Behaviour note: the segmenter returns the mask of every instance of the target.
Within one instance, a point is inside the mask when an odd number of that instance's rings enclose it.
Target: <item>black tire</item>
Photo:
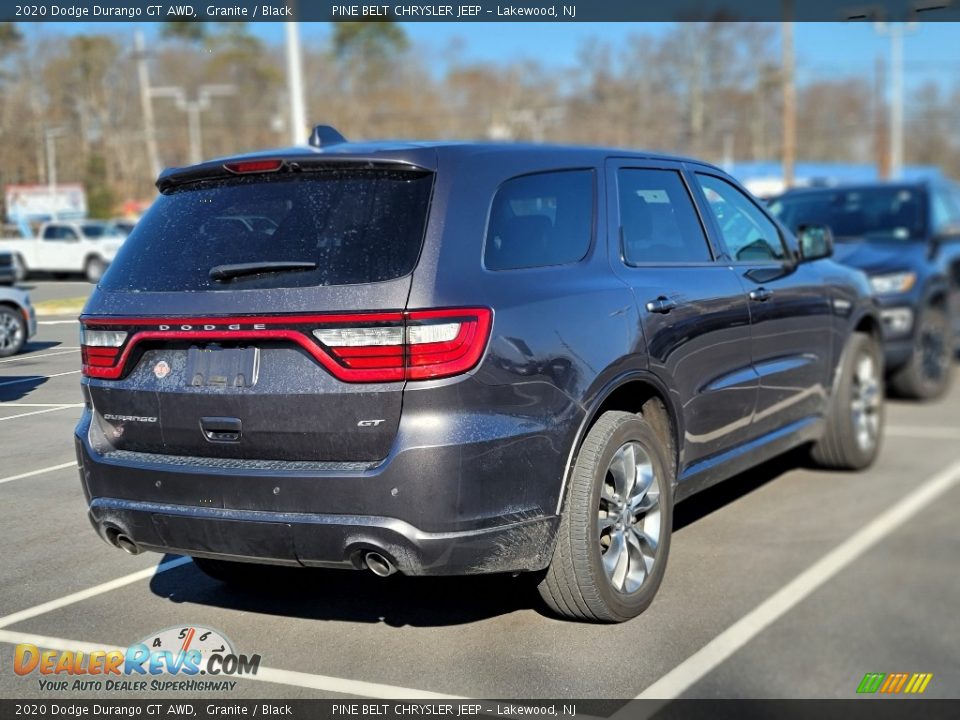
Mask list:
[[[902,398],[918,400],[932,400],[942,397],[947,391],[951,383],[954,355],[954,340],[951,325],[947,314],[942,308],[930,306],[924,309],[919,317],[915,334],[913,351],[907,364],[891,376],[890,385],[895,394]]]
[[[811,448],[811,458],[820,467],[845,470],[861,470],[871,465],[879,453],[882,442],[885,419],[885,405],[883,381],[883,356],[879,341],[866,333],[855,333],[850,339],[842,357],[836,389],[831,399],[823,436]],[[871,376],[867,377],[867,365],[872,367]]]
[[[101,258],[93,257],[87,260],[84,267],[84,273],[87,281],[93,284],[98,283],[102,277],[106,269],[106,264]]]
[[[239,587],[256,585],[265,572],[265,566],[252,563],[236,562],[209,558],[193,557],[193,563],[205,574],[209,577],[225,584]]]
[[[581,447],[569,481],[552,561],[538,587],[541,597],[554,612],[565,617],[600,622],[622,622],[639,615],[650,605],[662,581],[669,552],[673,505],[673,463],[667,453],[668,444],[641,415],[611,410],[600,416],[588,433]],[[632,523],[623,523],[627,530],[616,530],[620,525],[601,530],[602,516],[625,517],[611,513],[613,506],[608,498],[613,488],[611,462],[628,445],[641,448],[653,473],[645,503],[650,505],[653,487],[658,489],[656,551],[651,553],[652,567],[638,559],[637,552],[641,544],[650,550],[650,546],[644,543],[622,546],[627,548],[624,576],[643,568],[643,578],[635,588],[623,583],[616,588],[617,571],[610,577],[604,567],[604,557],[618,546],[614,539],[615,531],[622,538],[631,536]],[[652,533],[645,523],[652,522],[655,510],[651,507],[649,513],[643,513],[642,533]]]
[[[0,357],[6,357],[14,355],[21,351],[26,341],[26,324],[24,318],[18,311],[8,307],[0,307]]]

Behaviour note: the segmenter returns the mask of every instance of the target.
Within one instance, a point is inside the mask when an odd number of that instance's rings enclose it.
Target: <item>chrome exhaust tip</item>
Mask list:
[[[115,545],[120,549],[130,555],[137,555],[142,552],[138,545],[133,540],[127,536],[122,534],[117,534],[114,539]]]
[[[368,552],[364,557],[366,567],[372,572],[379,577],[386,577],[396,572],[396,569],[390,561],[378,552]]]

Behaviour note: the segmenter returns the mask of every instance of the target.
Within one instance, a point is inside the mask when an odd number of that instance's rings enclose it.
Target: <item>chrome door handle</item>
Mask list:
[[[646,303],[645,307],[648,312],[662,314],[668,313],[677,306],[675,301],[665,296],[661,296]]]
[[[772,298],[773,292],[763,287],[761,287],[749,292],[749,296],[752,301],[764,302]]]

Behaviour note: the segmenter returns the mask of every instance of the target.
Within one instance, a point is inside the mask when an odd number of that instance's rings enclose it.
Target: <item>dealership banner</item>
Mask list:
[[[910,702],[867,702],[852,700],[677,700],[673,701],[523,700],[492,701],[488,700],[364,700],[174,699],[104,700],[0,700],[0,718],[97,718],[101,720],[118,720],[130,718],[195,718],[199,720],[230,718],[298,718],[304,720],[467,720],[475,718],[566,718],[632,720],[730,720],[746,718],[775,718],[779,720],[797,720],[814,717],[818,720],[929,720],[954,719],[960,715],[960,700],[926,700]]]
[[[681,21],[715,20],[764,21],[787,19],[799,21],[960,21],[960,10],[951,0],[874,0],[867,2],[852,0],[808,0],[792,2],[770,2],[766,0],[674,0],[666,3],[631,0],[560,0],[556,2],[531,0],[421,0],[413,3],[365,2],[317,0],[223,0],[216,2],[175,3],[146,0],[38,0],[31,2],[0,0],[0,21],[19,22],[73,22],[80,21],[119,22],[212,21],[231,22],[290,21],[323,22],[377,20],[463,22],[531,21],[536,22]]]

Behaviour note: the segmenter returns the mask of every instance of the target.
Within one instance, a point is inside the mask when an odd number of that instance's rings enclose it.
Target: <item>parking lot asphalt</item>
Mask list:
[[[481,698],[595,698],[664,697],[851,698],[865,672],[933,672],[926,697],[960,697],[960,636],[958,559],[960,554],[960,382],[943,402],[923,405],[890,402],[884,450],[876,466],[860,475],[806,469],[799,454],[790,455],[734,478],[679,505],[666,579],[652,607],[638,619],[618,626],[580,624],[551,618],[524,577],[381,578],[351,572],[271,569],[258,590],[229,590],[200,573],[191,562],[152,554],[128,556],[102,542],[89,525],[73,453],[72,429],[80,412],[78,326],[63,317],[40,319],[40,332],[22,356],[0,361],[0,505],[4,510],[0,594],[0,698],[103,697],[103,693],[51,693],[40,689],[36,675],[20,677],[10,671],[14,645],[24,642],[57,649],[125,647],[165,627],[199,625],[221,630],[240,652],[263,656],[257,679],[242,679],[230,697],[267,698],[446,695]],[[34,283],[34,301],[62,292],[59,283]],[[143,692],[115,692],[114,697],[145,697]]]

